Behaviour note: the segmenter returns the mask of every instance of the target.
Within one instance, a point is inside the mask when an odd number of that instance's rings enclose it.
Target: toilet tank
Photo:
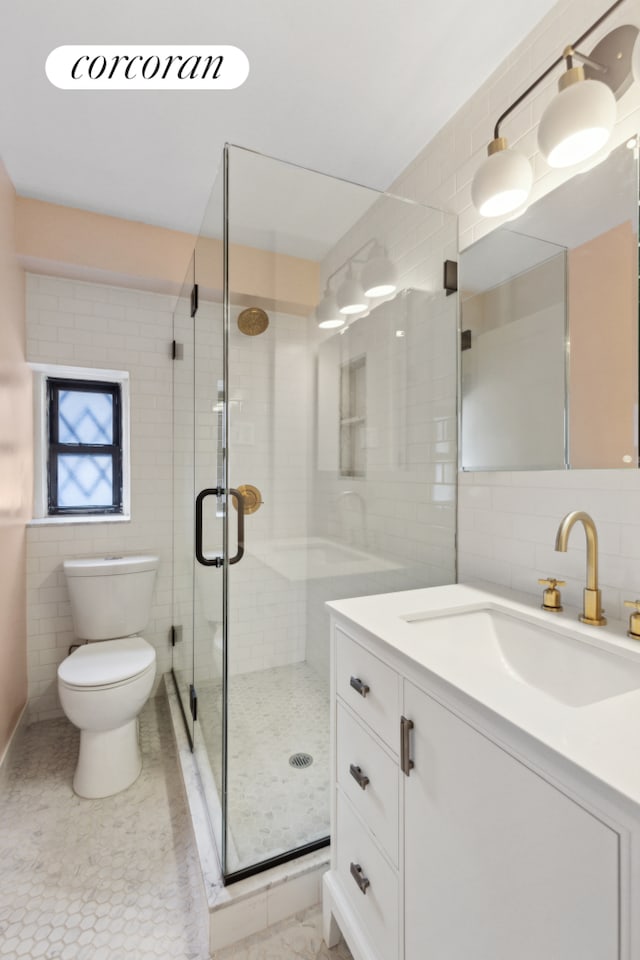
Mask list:
[[[103,640],[129,636],[144,630],[149,620],[155,579],[160,558],[150,555],[116,556],[66,560],[63,566],[69,592],[74,629],[77,638],[85,640]]]

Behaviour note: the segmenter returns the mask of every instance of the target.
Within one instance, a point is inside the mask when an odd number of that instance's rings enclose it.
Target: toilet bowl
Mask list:
[[[139,745],[137,717],[149,696],[155,679],[156,659],[155,649],[140,636],[83,645],[63,661],[58,670],[58,687],[61,704],[67,717],[81,732],[78,760],[73,782],[74,792],[85,798],[105,797],[121,791],[136,780],[141,770],[142,762]]]
[[[58,689],[61,705],[68,719],[81,730],[78,761],[73,781],[74,791],[82,797],[94,799],[106,797],[124,790],[138,778],[142,766],[137,717],[152,691],[156,669],[156,655],[154,647],[135,632],[145,627],[148,620],[158,558],[148,556],[99,558],[65,561],[63,565],[68,584],[74,625],[78,639],[88,641],[78,646],[58,667]],[[114,637],[114,631],[125,633]]]

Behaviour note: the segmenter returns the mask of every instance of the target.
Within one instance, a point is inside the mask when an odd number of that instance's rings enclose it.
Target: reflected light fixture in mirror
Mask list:
[[[343,326],[345,322],[345,318],[340,315],[335,295],[327,285],[322,299],[316,308],[315,315],[318,327],[322,329],[333,329]]]
[[[347,315],[358,314],[367,308],[368,304],[368,300],[364,293],[361,283],[354,275],[351,263],[349,265],[346,278],[338,289],[336,295],[337,302],[340,313]]]
[[[625,0],[617,1],[548,67],[499,117],[494,127],[494,138],[488,146],[488,157],[476,172],[472,185],[472,202],[482,217],[496,217],[515,211],[526,202],[534,180],[529,159],[517,151],[508,148],[506,139],[500,135],[500,125],[563,60],[567,68],[559,82],[559,92],[547,106],[538,129],[538,146],[550,166],[569,167],[595,155],[609,140],[616,118],[616,101],[626,90],[632,81],[632,57],[640,60],[640,52],[636,54],[638,29],[629,25],[617,28],[603,38],[592,51],[593,60],[575,48],[592,34]],[[587,78],[584,66],[574,66],[573,58],[579,59],[590,70]]]
[[[361,280],[365,296],[373,299],[387,296],[395,292],[398,283],[396,267],[388,257],[383,247],[376,241],[368,258],[362,269]]]
[[[342,326],[347,318],[359,318],[368,315],[371,300],[390,296],[395,293],[398,283],[396,266],[387,255],[386,250],[380,242],[375,239],[370,239],[328,276],[323,297],[316,309],[315,316],[319,327],[329,329]],[[342,270],[346,270],[346,275],[334,293],[330,283]],[[367,260],[359,256],[371,246]],[[363,265],[360,273],[355,272],[354,265]]]

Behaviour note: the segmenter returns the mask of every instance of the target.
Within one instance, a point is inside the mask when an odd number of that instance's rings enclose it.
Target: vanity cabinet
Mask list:
[[[332,727],[334,743],[332,785],[332,865],[324,880],[324,933],[329,946],[335,943],[339,926],[356,960],[617,960],[629,956],[620,939],[621,835],[612,825],[541,774],[477,727],[466,710],[463,716],[431,689],[427,671],[411,668],[363,632],[334,618],[332,629]]]
[[[618,835],[572,800],[407,680],[404,684],[404,712],[413,722],[411,753],[414,765],[404,785],[404,830],[407,841],[404,858],[405,960],[423,960],[430,957],[451,960],[538,960],[542,958],[608,960],[618,958]]]

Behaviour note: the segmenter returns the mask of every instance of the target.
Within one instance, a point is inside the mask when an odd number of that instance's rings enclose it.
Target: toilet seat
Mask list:
[[[93,689],[122,685],[137,678],[151,668],[155,669],[156,652],[154,648],[139,635],[111,640],[88,643],[79,647],[61,663],[58,669],[59,680],[68,688]]]

